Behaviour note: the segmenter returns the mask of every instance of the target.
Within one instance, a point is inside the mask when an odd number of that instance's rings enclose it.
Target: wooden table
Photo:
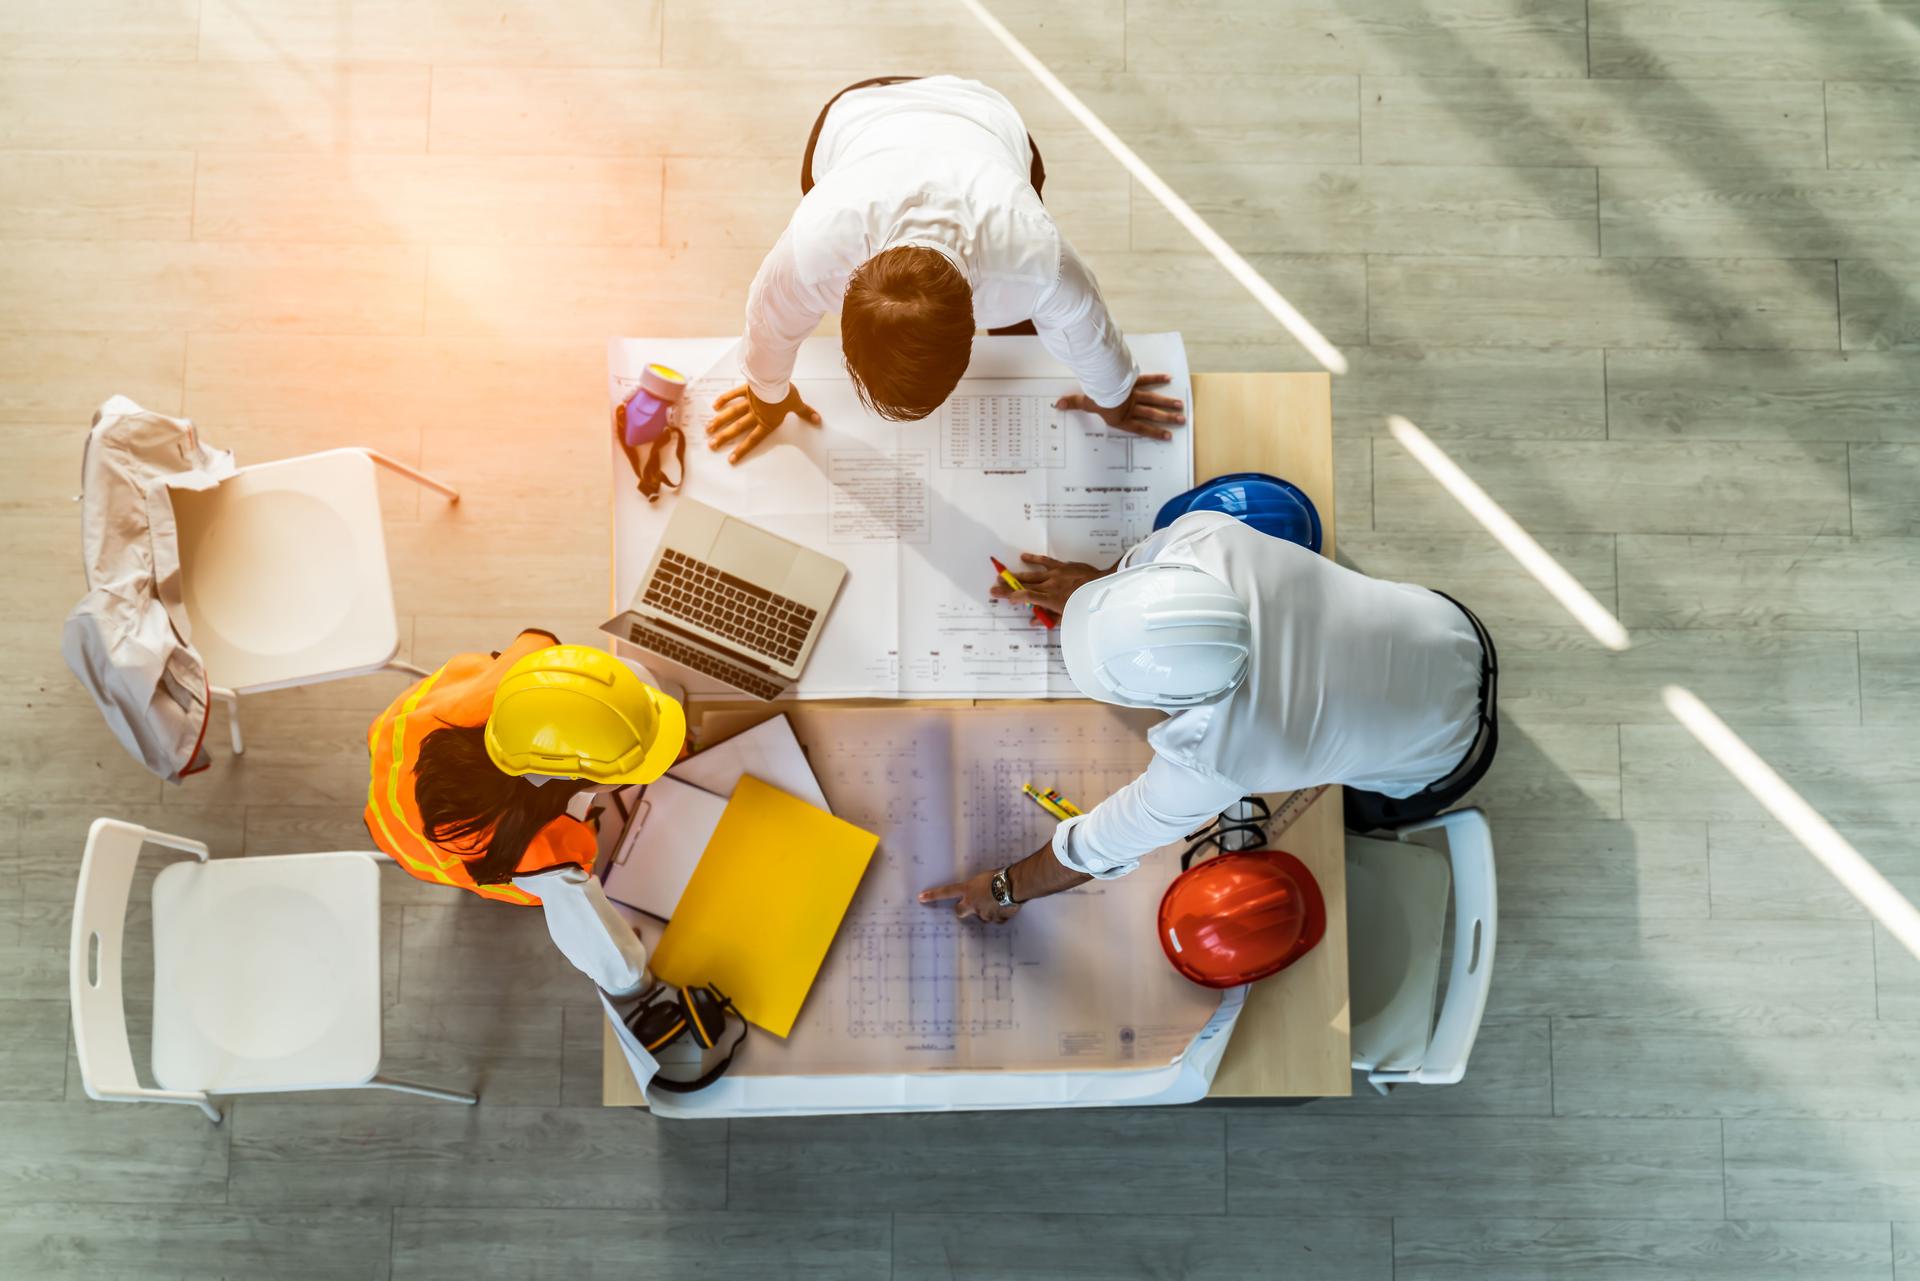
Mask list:
[[[1277,842],[1308,865],[1326,898],[1327,932],[1321,943],[1287,970],[1253,986],[1210,1091],[1210,1097],[1347,1096],[1351,1091],[1342,789],[1333,786]],[[1239,471],[1261,471],[1288,479],[1307,493],[1323,520],[1325,556],[1335,553],[1330,377],[1326,374],[1223,373],[1194,375],[1194,467],[1196,479]]]
[[[1254,985],[1209,1094],[1216,1098],[1346,1096],[1351,1088],[1343,825],[1340,788],[1330,788],[1289,830],[1279,844],[1310,867],[1327,903],[1327,933],[1319,946],[1279,975]],[[1318,509],[1324,526],[1324,555],[1335,553],[1330,381],[1327,374],[1217,373],[1193,375],[1194,465],[1196,478],[1243,471],[1265,472],[1285,478],[1305,491]],[[603,1029],[603,1105],[646,1106],[609,1027]]]

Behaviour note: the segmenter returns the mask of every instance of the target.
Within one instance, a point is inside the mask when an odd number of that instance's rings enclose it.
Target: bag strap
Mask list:
[[[626,457],[636,477],[638,489],[651,503],[657,501],[662,489],[677,490],[685,481],[685,435],[679,424],[670,425],[651,445],[647,457],[643,460],[637,447],[627,444],[624,432],[624,406],[616,406],[614,417],[614,439]],[[667,480],[662,456],[669,441],[673,444],[679,477]]]

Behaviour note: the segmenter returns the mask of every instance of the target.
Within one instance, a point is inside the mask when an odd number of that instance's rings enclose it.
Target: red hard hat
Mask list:
[[[1190,868],[1170,883],[1159,908],[1160,943],[1173,967],[1194,983],[1213,988],[1227,988],[1265,978],[1292,963],[1322,940],[1326,926],[1325,902],[1314,878],[1300,859],[1277,849],[1222,853]]]

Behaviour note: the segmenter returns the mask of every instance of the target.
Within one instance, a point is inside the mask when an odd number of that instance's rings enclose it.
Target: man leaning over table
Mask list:
[[[1110,570],[1026,554],[1021,592],[996,583],[993,595],[1059,611],[1061,648],[1069,675],[1082,695],[1107,703],[1161,709],[1169,717],[1147,733],[1156,755],[1142,775],[1085,814],[1061,822],[1046,845],[1010,865],[995,864],[963,881],[923,890],[922,904],[948,904],[959,917],[1005,922],[1033,899],[1133,871],[1143,856],[1205,826],[1244,795],[1344,784],[1347,827],[1364,832],[1432,817],[1457,803],[1484,775],[1497,749],[1497,661],[1491,638],[1468,608],[1433,590],[1375,579],[1218,512],[1192,512],[1135,546]]]
[[[1168,374],[1140,374],[1094,280],[1043,204],[1044,165],[1018,113],[1007,99],[985,84],[952,76],[884,77],[860,82],[833,96],[816,120],[801,166],[801,203],[750,285],[742,353],[745,382],[716,399],[707,436],[711,450],[730,445],[735,464],[792,415],[817,426],[821,419],[791,384],[797,350],[826,314],[838,309],[844,360],[861,398],[875,413],[897,422],[922,420],[940,408],[967,370],[976,325],[1003,334],[1033,334],[1078,377],[1083,393],[1062,398],[1055,407],[1091,412],[1112,428],[1163,440],[1185,420],[1183,402],[1151,390],[1170,381]]]

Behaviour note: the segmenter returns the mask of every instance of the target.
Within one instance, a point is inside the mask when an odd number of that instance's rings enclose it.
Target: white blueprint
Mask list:
[[[610,395],[617,400],[631,390],[644,363],[672,364],[692,378],[684,415],[688,441],[686,493],[845,562],[849,575],[795,693],[795,697],[1064,697],[1074,693],[1058,658],[1057,635],[1033,623],[1028,612],[990,599],[994,555],[1018,572],[1021,550],[1107,565],[1148,532],[1159,506],[1191,485],[1191,429],[1178,429],[1169,443],[1109,431],[1093,415],[1056,411],[1054,400],[1077,390],[1076,381],[1031,338],[980,338],[968,376],[940,412],[918,423],[888,423],[861,406],[833,338],[811,338],[801,349],[793,383],[824,420],[819,429],[793,419],[736,467],[702,441],[714,398],[740,381],[733,340],[613,340],[610,344]],[[672,495],[650,505],[636,493],[625,459],[615,450],[616,605],[625,608],[671,512]],[[1192,403],[1184,347],[1177,333],[1129,339],[1142,370],[1172,374],[1170,394]]]
[[[1220,1006],[1221,993],[1187,983],[1166,961],[1157,942],[1157,908],[1167,883],[1178,871],[1177,850],[1164,851],[1129,877],[1097,882],[1032,905],[1002,927],[956,919],[949,905],[921,905],[918,891],[1029,855],[1049,838],[1056,821],[1019,791],[1022,782],[1055,787],[1087,809],[1135,777],[1152,753],[1143,734],[1157,716],[1083,702],[1045,707],[913,709],[801,709],[789,717],[835,813],[878,835],[880,843],[789,1038],[752,1037],[736,1072],[744,1076],[990,1069],[1010,1072],[1165,1067],[1185,1054]],[[753,713],[708,713],[702,728],[712,734],[753,718]]]

